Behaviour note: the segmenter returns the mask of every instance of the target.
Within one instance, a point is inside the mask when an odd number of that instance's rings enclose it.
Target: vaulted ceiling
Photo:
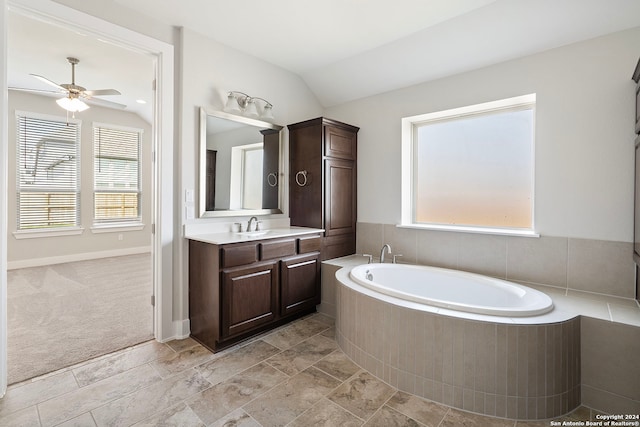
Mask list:
[[[201,0],[114,0],[163,22],[192,29],[220,42],[299,74],[325,107],[462,72],[640,25],[640,1],[635,0],[289,0],[255,1]]]
[[[326,107],[466,71],[640,25],[640,0],[324,0],[316,2],[309,0],[236,1],[218,0],[112,0],[128,8],[170,25],[185,27],[232,47],[300,75],[322,104]],[[136,104],[137,99],[150,100],[151,59],[82,34],[14,14],[9,15],[9,43],[8,54],[9,86],[47,88],[28,74],[39,74],[59,83],[68,83],[71,71],[66,56],[77,56],[80,60],[76,73],[76,82],[89,89],[117,88],[123,96],[105,98],[128,105],[127,109],[150,115],[150,107]]]

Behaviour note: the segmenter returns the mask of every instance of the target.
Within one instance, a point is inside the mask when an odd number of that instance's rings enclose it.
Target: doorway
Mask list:
[[[152,71],[152,77],[157,83],[158,92],[152,101],[152,117],[153,125],[151,135],[154,157],[159,160],[152,165],[152,194],[156,197],[148,201],[151,212],[149,228],[154,227],[156,232],[151,235],[150,251],[152,260],[151,272],[153,288],[149,290],[149,304],[153,293],[157,304],[152,311],[154,318],[152,336],[162,341],[173,337],[171,319],[171,282],[172,270],[171,266],[173,233],[172,194],[173,190],[171,175],[173,160],[172,152],[173,56],[173,47],[167,44],[144,36],[47,0],[35,0],[29,2],[29,10],[23,9],[21,5],[2,0],[3,15],[7,15],[7,4],[11,7],[11,12],[18,11],[27,15],[34,14],[41,20],[47,20],[102,39],[138,51],[151,57],[155,67]],[[5,314],[7,312],[6,281],[7,252],[3,246],[0,261],[0,307]],[[0,397],[6,388],[6,345],[1,345],[0,353]],[[0,162],[4,169],[15,159],[8,156],[7,144],[10,139],[5,126],[2,136],[2,149],[0,153]],[[11,225],[8,221],[8,197],[0,205],[0,223]],[[13,114],[3,102],[0,106],[0,112],[6,121],[9,114]],[[0,337],[6,337],[6,328],[5,319],[0,319]],[[11,233],[6,233],[6,227],[0,235],[5,240],[11,237]],[[5,195],[9,187],[6,181],[1,179]],[[0,89],[6,91],[4,80]],[[5,45],[7,40],[0,40]]]

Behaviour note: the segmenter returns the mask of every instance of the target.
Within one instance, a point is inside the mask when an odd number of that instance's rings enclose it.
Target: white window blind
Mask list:
[[[93,128],[94,144],[94,223],[135,222],[140,222],[140,200],[141,196],[140,181],[140,156],[141,130],[130,130],[114,128],[100,125]]]
[[[79,172],[80,168],[79,161],[80,124],[36,116],[28,113],[17,113],[17,169],[18,173],[17,194],[17,230],[75,227],[79,225]]]

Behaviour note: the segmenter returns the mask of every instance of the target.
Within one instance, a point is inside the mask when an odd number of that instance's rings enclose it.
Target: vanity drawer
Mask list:
[[[288,256],[296,254],[296,243],[295,239],[288,239],[284,240],[265,241],[260,244],[261,248],[261,258],[262,260]]]
[[[309,236],[307,237],[302,237],[298,239],[298,253],[302,254],[305,253],[320,251],[321,249],[321,245],[322,241],[320,236]]]
[[[258,261],[258,246],[255,242],[250,244],[245,244],[234,246],[226,246],[222,247],[222,267],[230,267],[254,263],[254,262]]]

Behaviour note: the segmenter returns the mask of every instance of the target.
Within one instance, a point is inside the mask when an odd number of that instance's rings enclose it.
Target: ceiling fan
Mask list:
[[[81,86],[75,84],[75,67],[79,62],[78,58],[70,57],[66,57],[71,66],[71,83],[61,84],[56,83],[49,79],[40,75],[34,74],[29,74],[32,76],[49,85],[54,87],[59,90],[51,91],[37,89],[17,88],[10,88],[17,90],[40,93],[62,94],[66,96],[56,101],[61,107],[69,111],[82,111],[90,107],[82,101],[86,101],[92,104],[113,108],[124,109],[126,105],[98,98],[94,96],[113,95],[122,95],[118,90],[112,89],[88,90]]]

